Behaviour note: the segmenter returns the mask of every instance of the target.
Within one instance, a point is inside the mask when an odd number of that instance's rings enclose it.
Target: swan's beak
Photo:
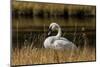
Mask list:
[[[50,36],[52,31],[50,27],[48,31],[48,36]]]

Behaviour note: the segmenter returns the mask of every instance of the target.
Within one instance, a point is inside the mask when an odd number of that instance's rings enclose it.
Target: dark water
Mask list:
[[[43,43],[45,39],[47,36],[47,30],[51,22],[55,22],[59,24],[61,26],[63,34],[62,32],[62,36],[68,39],[76,44],[77,46],[84,45],[84,41],[87,41],[87,45],[95,47],[96,43],[96,22],[94,17],[90,18],[89,17],[83,18],[74,18],[76,17],[72,18],[74,17],[68,18],[63,18],[59,17],[59,18],[54,17],[52,18],[36,18],[38,17],[30,18],[22,18],[18,17],[20,18],[13,18],[12,25],[12,46],[15,47],[21,47],[25,45],[33,45],[33,47],[38,47],[36,48],[40,47],[39,48],[43,47]],[[58,32],[53,32],[52,35],[56,35],[57,33]],[[83,34],[86,34],[84,39]]]

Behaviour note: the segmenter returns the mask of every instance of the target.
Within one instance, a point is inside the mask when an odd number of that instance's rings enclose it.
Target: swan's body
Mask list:
[[[49,29],[53,30],[51,31],[58,30],[58,34],[55,36],[51,36],[45,39],[44,43],[44,47],[47,48],[60,49],[68,49],[66,50],[76,49],[77,47],[71,42],[67,39],[63,37],[61,37],[61,32],[62,34],[61,29],[59,25],[55,23],[51,23],[49,27]],[[50,32],[49,33],[50,35]]]

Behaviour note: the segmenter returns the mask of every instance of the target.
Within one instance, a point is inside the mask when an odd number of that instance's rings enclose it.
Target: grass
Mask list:
[[[72,62],[87,61],[94,61],[96,60],[95,47],[91,47],[87,45],[91,45],[88,43],[89,39],[87,37],[87,36],[85,32],[81,33],[81,38],[79,35],[78,37],[76,36],[77,32],[77,25],[75,25],[75,30],[74,34],[73,38],[74,37],[73,41],[75,44],[75,40],[78,39],[77,41],[79,41],[78,44],[81,45],[85,45],[81,48],[82,47],[78,47],[77,51],[74,51],[73,49],[69,51],[70,50],[62,50],[46,49],[41,47],[41,48],[32,47],[35,45],[44,45],[41,43],[44,41],[43,34],[42,32],[42,34],[35,37],[33,39],[34,43],[33,41],[33,44],[29,45],[28,43],[27,45],[23,44],[25,45],[21,48],[17,48],[19,47],[12,49],[12,54],[11,61],[12,65],[23,65],[38,64],[44,64],[55,63],[59,63]],[[81,31],[85,31],[85,29],[83,26]],[[79,42],[81,41],[85,42],[82,44]],[[38,44],[37,43],[38,41],[40,43]],[[65,36],[66,32],[65,34],[62,35]],[[43,35],[42,37],[41,35],[42,35]],[[35,42],[36,41],[36,44]]]
[[[30,47],[24,47],[21,49],[17,49],[19,48],[14,49],[12,53],[12,65],[21,65],[36,64],[40,64],[55,63],[59,63],[68,62],[72,62],[87,61],[95,61],[96,60],[95,57],[95,49],[92,49],[92,50],[89,48],[84,48],[83,52],[82,50],[81,52],[79,48],[77,52],[76,52],[72,50],[73,51],[59,50],[48,49],[40,48],[33,48],[33,49]]]
[[[88,42],[89,39],[87,38],[85,33],[83,33],[82,32],[82,36],[80,35],[82,37],[75,36],[81,33],[76,32],[78,31],[82,31],[84,32],[84,27],[83,30],[80,30],[80,28],[85,26],[86,31],[87,30],[89,29],[95,30],[95,20],[90,21],[89,19],[86,20],[86,24],[83,18],[79,21],[72,19],[68,18],[71,20],[67,23],[66,21],[62,21],[65,19],[60,20],[62,19],[58,19],[59,14],[61,17],[64,16],[70,15],[68,17],[72,15],[79,15],[80,18],[80,16],[84,16],[91,15],[87,17],[90,17],[92,14],[95,18],[95,11],[96,7],[95,6],[91,6],[75,5],[51,4],[38,3],[24,2],[17,2],[14,0],[12,0],[12,13],[14,13],[14,15],[20,17],[21,19],[21,20],[14,20],[12,24],[14,31],[13,35],[16,36],[17,40],[19,40],[18,43],[18,45],[24,45],[23,47],[19,48],[18,47],[12,48],[12,52],[11,61],[12,65],[22,65],[35,64],[39,64],[56,63],[72,62],[87,61],[94,61],[96,60],[95,47],[91,47],[87,45],[91,45]],[[68,28],[67,29],[67,31],[75,31],[74,34],[69,34],[69,32],[63,34],[64,37],[68,36],[70,38],[74,38],[73,40],[74,44],[76,39],[78,42],[76,43],[80,46],[81,45],[85,45],[81,48],[82,47],[78,47],[77,51],[75,51],[72,49],[71,51],[67,50],[62,50],[46,49],[41,47],[41,46],[43,42],[45,37],[44,37],[43,33],[38,35],[38,33],[34,33],[34,34],[29,36],[33,38],[33,39],[32,43],[34,44],[29,44],[27,41],[23,43],[19,44],[20,43],[20,39],[24,39],[23,37],[24,35],[24,31],[31,31],[36,30],[34,31],[40,30],[38,31],[43,30],[43,27],[38,28],[40,27],[38,26],[44,26],[41,24],[47,24],[45,25],[44,34],[46,30],[47,32],[48,26],[51,22],[48,21],[50,20],[44,17],[49,17],[57,18],[57,20],[57,21],[63,28],[65,32],[66,30],[66,28],[64,27],[70,27]],[[38,19],[31,17],[31,15],[35,17],[36,16],[38,15],[42,17],[42,14],[44,18],[48,20],[45,20],[45,23],[41,23],[42,21],[44,22],[44,19],[42,18],[43,20],[39,19]],[[26,19],[25,21],[26,17],[23,21],[22,18],[25,17],[29,16],[34,19],[34,22],[27,19],[27,22]],[[41,48],[32,47],[36,45]],[[92,31],[92,34],[94,33],[95,36],[95,31]],[[88,35],[90,35],[91,34],[89,31]],[[25,35],[25,39],[27,37],[27,35]],[[84,44],[81,43],[83,40]],[[23,33],[18,33],[21,31]],[[49,19],[56,20],[51,18]],[[15,44],[11,45],[14,46],[15,46]],[[91,24],[89,23],[87,22],[91,22]],[[72,36],[72,37],[69,36],[73,35]],[[78,25],[73,25],[76,24]],[[71,29],[70,26],[72,27]],[[30,37],[29,40],[31,39]],[[78,23],[76,22],[80,22]],[[74,28],[75,26],[75,30]],[[26,32],[25,34],[27,34]]]
[[[73,49],[69,51],[70,50],[56,50],[52,49],[38,48],[32,46],[35,45],[33,44],[38,45],[40,44],[35,44],[36,43],[31,44],[32,45],[25,44],[27,45],[23,44],[25,45],[21,48],[17,48],[19,47],[12,49],[12,55],[11,59],[12,57],[11,61],[12,65],[22,65],[37,64],[42,64],[55,63],[59,63],[72,62],[87,61],[94,61],[96,60],[95,47],[92,47],[92,48],[89,46],[87,45],[89,45],[88,40],[88,38],[87,38],[85,33],[82,33],[82,36],[84,40],[85,38],[84,43],[84,44],[79,43],[81,42],[77,43],[80,45],[84,45],[82,48],[80,47],[79,46],[75,52]],[[74,40],[72,41],[75,41],[75,37],[76,38],[78,37],[74,36]],[[86,29],[82,28],[82,32],[83,31]],[[42,40],[40,36],[40,39],[42,42],[43,38]],[[73,34],[76,35],[76,32]],[[82,39],[79,39],[80,42]],[[35,38],[36,40],[36,37]]]

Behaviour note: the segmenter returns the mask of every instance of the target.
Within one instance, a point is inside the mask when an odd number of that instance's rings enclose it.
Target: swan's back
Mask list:
[[[58,38],[54,37],[56,36],[50,36],[52,37],[48,37],[44,42],[44,47],[47,48],[60,49],[68,49],[66,50],[76,49],[76,46],[71,42],[65,38],[62,37]]]
[[[73,49],[77,49],[77,47],[70,41],[65,38],[61,37],[61,38],[54,41],[54,45],[56,46],[56,49],[65,49],[69,50]]]

